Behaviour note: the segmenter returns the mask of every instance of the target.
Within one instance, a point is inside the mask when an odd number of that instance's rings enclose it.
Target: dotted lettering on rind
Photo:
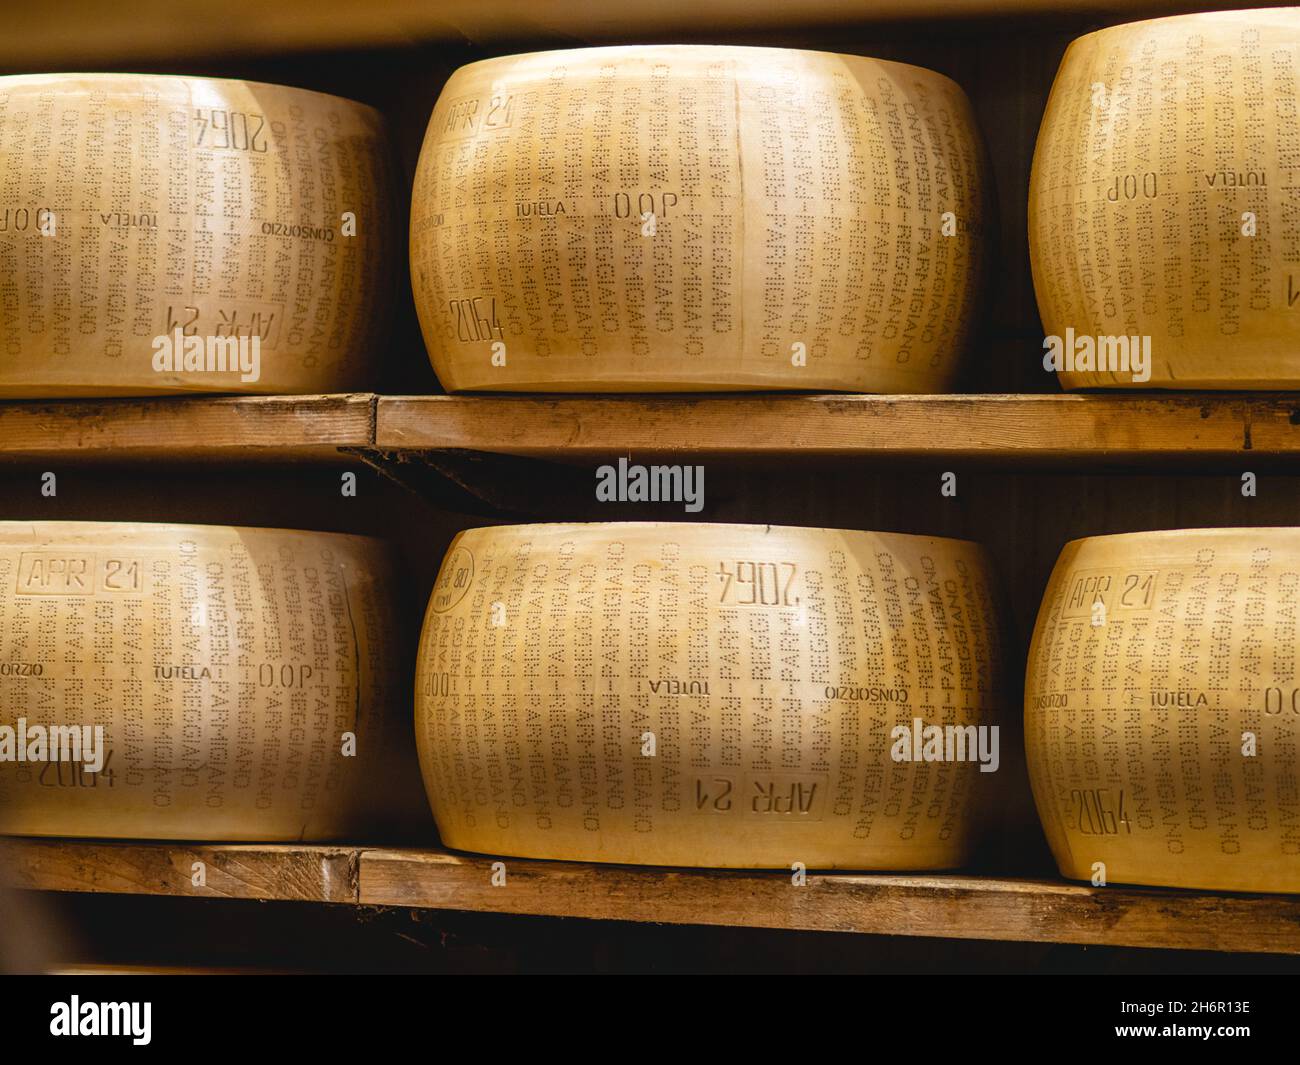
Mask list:
[[[257,390],[267,392],[337,392],[363,387],[386,307],[393,252],[387,143],[378,114],[345,100],[277,86],[177,77],[97,74],[0,76],[0,395],[17,397],[182,391],[244,391],[248,386],[224,372],[154,372],[153,341],[161,336],[260,337],[262,362]],[[345,209],[371,221],[346,240],[338,234]]]
[[[1224,530],[1165,533],[1087,540],[1067,551],[1045,595],[1031,651],[1026,684],[1026,746],[1035,797],[1058,861],[1066,875],[1087,880],[1087,863],[1101,857],[1114,881],[1240,890],[1300,890],[1300,633],[1300,563],[1292,530]],[[1257,737],[1256,755],[1242,756],[1244,733]],[[1090,625],[1090,614],[1100,605],[1107,614],[1104,627]]]
[[[1300,163],[1300,114],[1297,109],[1300,15],[1291,10],[1252,20],[1233,12],[1190,15],[1114,27],[1081,38],[1068,49],[1049,99],[1036,148],[1029,203],[1029,233],[1035,290],[1047,336],[1150,337],[1152,388],[1291,388],[1300,380],[1300,214],[1294,202]],[[1066,388],[1134,387],[1130,373],[1102,368],[1063,373]]]
[[[791,344],[806,343],[808,364],[799,368],[796,387],[895,392],[941,391],[953,378],[980,298],[984,161],[968,103],[956,85],[928,71],[862,58],[783,50],[673,46],[546,53],[478,63],[453,75],[434,111],[416,175],[410,243],[416,304],[434,366],[447,389],[792,387]],[[475,305],[511,347],[509,372],[490,372],[482,356],[488,333],[465,328],[464,307]],[[481,120],[493,95],[510,99],[510,123],[492,126]],[[942,240],[934,221],[950,210],[963,239]],[[641,235],[646,214],[654,215],[654,238]]]
[[[363,826],[366,798],[376,779],[393,780],[390,759],[398,758],[384,713],[406,682],[391,675],[396,635],[390,566],[379,544],[357,538],[272,530],[187,526],[129,527],[92,523],[0,523],[0,664],[0,726],[64,724],[103,728],[106,761],[99,774],[74,772],[71,763],[0,762],[0,833],[93,837],[270,840],[337,838]],[[355,734],[357,757],[340,757],[339,737]]]
[[[992,796],[975,762],[894,762],[890,729],[918,718],[939,726],[995,725],[1006,710],[996,596],[982,551],[970,544],[886,535],[783,530],[767,536],[743,528],[614,526],[605,531],[551,525],[468,531],[448,557],[471,549],[476,562],[472,585],[449,609],[432,602],[423,629],[417,673],[417,739],[427,788],[444,843],[469,850],[543,857],[675,864],[788,866],[792,839],[809,867],[944,868],[965,861]],[[513,624],[493,627],[488,607],[504,602]],[[654,757],[643,755],[646,734],[654,736]]]

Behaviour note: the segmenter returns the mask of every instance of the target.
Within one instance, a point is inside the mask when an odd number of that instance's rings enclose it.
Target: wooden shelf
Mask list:
[[[340,447],[367,447],[373,442],[375,396],[368,393],[329,395],[230,397],[173,397],[137,399],[0,402],[0,461],[27,461],[56,459],[132,461],[325,461],[337,459]]]
[[[212,845],[11,839],[0,839],[0,868],[8,886],[29,889],[321,902],[616,920],[968,939],[1268,953],[1300,954],[1300,897],[1089,886],[1052,880],[998,879],[959,875],[810,874],[804,887],[793,887],[789,873],[666,869],[506,859],[506,885],[492,886],[492,858],[430,849],[389,849],[304,845]],[[207,863],[207,887],[191,886],[193,862]]]
[[[1300,454],[1300,395],[1198,394],[1086,394],[901,396],[753,394],[749,395],[569,397],[473,396],[379,397],[376,415],[376,447],[387,450],[462,449],[525,456],[582,459],[620,455],[690,454],[747,457],[970,459],[994,463],[1019,462],[1122,465]]]
[[[469,451],[577,462],[623,455],[827,460],[876,458],[939,461],[958,459],[995,465],[1138,466],[1154,462],[1185,465],[1204,461],[1300,457],[1300,394],[998,395],[894,396],[781,394],[636,396],[383,396],[357,393],[341,395],[0,402],[0,461],[16,462],[75,458],[81,461],[338,461],[341,451],[415,452]]]
[[[0,886],[38,890],[320,902],[356,902],[356,850],[338,846],[283,844],[210,845],[169,843],[127,843],[0,837]],[[194,887],[194,862],[204,862],[206,887]]]

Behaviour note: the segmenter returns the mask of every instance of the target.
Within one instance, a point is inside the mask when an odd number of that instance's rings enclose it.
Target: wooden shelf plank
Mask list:
[[[385,849],[330,845],[218,845],[0,838],[0,886],[39,890],[322,902],[595,919],[968,939],[1245,952],[1300,954],[1300,897],[1091,886],[1060,881],[951,875],[810,874],[804,887],[793,887],[788,872],[670,869],[497,858],[453,853],[439,849]],[[193,862],[207,865],[207,887],[191,885]],[[506,885],[492,885],[492,862],[506,861]]]
[[[627,454],[691,454],[745,457],[802,456],[828,458],[880,456],[917,459],[957,457],[995,462],[1018,461],[1126,465],[1157,460],[1183,463],[1218,458],[1300,455],[1300,395],[1200,394],[1105,394],[894,396],[801,395],[548,397],[490,396],[379,397],[376,416],[376,446],[381,449],[465,449],[523,456],[582,459]]]
[[[145,842],[116,842],[0,837],[0,886],[38,890],[321,902],[357,902],[357,851],[343,847],[311,845],[211,845]],[[206,885],[198,888],[193,883],[195,861],[206,865]]]
[[[506,859],[506,886],[491,886],[492,858],[419,850],[366,850],[361,855],[359,897],[366,904],[605,919],[937,937],[1250,952],[1300,953],[1300,898],[1291,896],[1233,895],[1111,887],[1099,889],[1060,881],[997,879],[952,875],[809,875],[805,887],[793,887],[789,873],[659,869]]]
[[[96,460],[203,461],[259,460],[324,461],[336,459],[339,447],[369,447],[373,439],[375,397],[368,393],[328,395],[231,397],[180,397],[95,400],[28,401],[0,403],[0,460],[13,461],[75,457],[76,461]]]
[[[957,458],[993,464],[1060,464],[1085,467],[1300,457],[1300,394],[859,396],[771,394],[682,396],[385,396],[359,393],[342,395],[0,402],[0,461],[19,462],[75,458],[77,462],[337,461],[342,449],[405,451],[463,450],[579,462],[621,455],[686,455],[765,459],[887,458],[938,461]]]

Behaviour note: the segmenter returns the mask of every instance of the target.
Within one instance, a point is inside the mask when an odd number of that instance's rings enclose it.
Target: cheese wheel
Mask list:
[[[306,393],[354,390],[367,386],[389,294],[392,244],[386,136],[378,113],[358,103],[303,90],[235,80],[117,74],[51,74],[0,77],[0,397],[114,396],[193,392]]]
[[[1101,871],[1108,882],[1241,891],[1300,891],[1300,633],[1300,528],[1242,528],[1168,531],[1087,538],[1066,545],[1048,585],[1030,651],[1025,694],[1025,735],[1033,791],[1049,842],[1063,876],[1090,880]]]
[[[366,823],[368,790],[392,787],[400,755],[384,707],[392,705],[391,658],[397,648],[390,563],[380,542],[352,536],[254,528],[83,522],[1,522],[0,527],[0,834],[165,839],[274,841],[336,838],[353,834]],[[76,761],[26,760],[37,732],[59,726],[102,727],[101,770]],[[355,735],[355,757],[344,756],[345,732]]]
[[[1029,203],[1029,234],[1033,276],[1044,329],[1074,361],[1056,363],[1064,388],[1289,389],[1300,387],[1300,219],[1292,195],[1300,169],[1300,114],[1293,103],[1300,88],[1300,8],[1193,14],[1117,26],[1080,37],[1067,50],[1051,92],[1034,156]],[[1130,352],[1136,344],[1146,352],[1148,380]]]
[[[530,525],[468,530],[452,541],[427,610],[417,668],[416,735],[426,787],[443,842],[464,850],[537,858],[714,867],[936,869],[960,866],[972,856],[995,777],[973,760],[979,728],[996,726],[1005,708],[996,594],[985,551],[973,543],[906,535],[765,526],[653,523]],[[895,759],[925,753],[909,741],[926,727],[972,726],[964,760]]]
[[[411,216],[411,268],[416,305],[433,366],[446,390],[653,391],[800,389],[913,393],[950,387],[978,300],[984,206],[982,150],[968,101],[957,84],[927,69],[854,56],[782,49],[710,46],[636,46],[535,53],[476,62],[453,73],[434,108],[417,169]]]

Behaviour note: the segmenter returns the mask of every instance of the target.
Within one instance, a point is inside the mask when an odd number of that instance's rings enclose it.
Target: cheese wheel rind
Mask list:
[[[931,70],[870,58],[790,49],[673,45],[593,48],[509,56],[471,64],[453,73],[434,107],[417,169],[411,215],[411,271],[417,310],[433,366],[447,391],[665,391],[799,389],[909,393],[942,391],[952,385],[979,301],[985,210],[985,159],[969,103],[958,85]]]
[[[1282,389],[1300,388],[1300,272],[1295,268],[1300,228],[1291,200],[1300,149],[1300,118],[1292,102],[1300,88],[1300,8],[1189,14],[1116,26],[1080,37],[1069,46],[1054,82],[1038,136],[1029,195],[1029,239],[1034,282],[1045,334],[1073,343],[1080,360],[1057,375],[1063,388]],[[1134,379],[1132,357],[1125,371],[1120,343],[1149,345],[1149,380]]]
[[[315,393],[359,390],[373,381],[372,358],[383,341],[391,290],[393,233],[387,135],[380,114],[365,105],[317,92],[240,80],[100,73],[0,76],[0,398],[119,396],[192,392]],[[261,347],[256,360],[245,350],[241,367],[227,341],[255,337]],[[179,332],[189,351],[167,352],[158,341]]]
[[[416,735],[426,788],[443,843],[463,850],[536,858],[711,867],[903,869],[954,868],[971,860],[995,779],[972,761],[896,761],[894,726],[997,725],[1005,706],[998,596],[984,550],[969,542],[905,535],[747,525],[614,523],[511,526],[465,531],[453,541],[437,579],[425,620],[417,666]]]
[[[354,835],[367,828],[402,778],[402,727],[394,717],[393,658],[400,646],[394,612],[392,563],[382,543],[363,537],[275,529],[107,522],[0,522],[0,725],[15,731],[59,725],[102,727],[105,762],[98,775],[83,774],[73,762],[0,760],[0,835],[266,841],[328,839]],[[345,757],[346,733],[355,735],[355,756]]]
[[[1163,531],[1087,538],[1065,546],[1048,584],[1030,650],[1025,691],[1026,750],[1033,791],[1046,835],[1063,876],[1090,881],[1101,871],[1107,882],[1239,891],[1300,892],[1300,632],[1300,528],[1235,528]]]

